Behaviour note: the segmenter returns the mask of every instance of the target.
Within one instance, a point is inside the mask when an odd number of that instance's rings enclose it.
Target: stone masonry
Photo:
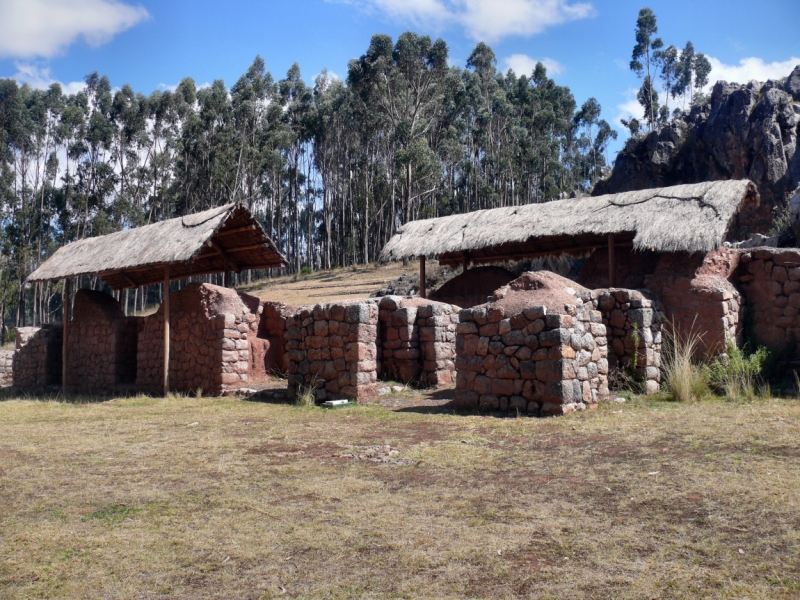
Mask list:
[[[79,290],[74,297],[73,316],[69,330],[67,354],[67,383],[69,392],[100,392],[107,391],[120,384],[134,384],[136,376],[137,319],[126,317],[114,298],[102,292],[91,290]]]
[[[566,307],[568,314],[548,313],[547,307],[533,305],[513,314],[506,314],[502,307],[489,304],[462,310],[457,328],[457,372],[455,404],[458,408],[478,408],[485,410],[516,411],[536,415],[562,414],[594,404],[608,396],[606,330],[600,312],[576,298],[576,305]]]
[[[0,351],[0,388],[8,387],[13,385],[13,363],[14,351]]]
[[[384,377],[405,383],[414,382],[433,387],[451,384],[455,377],[455,331],[458,320],[458,307],[418,298],[402,298],[398,296],[385,296],[380,299],[380,344],[382,373]]]
[[[170,296],[170,389],[177,391],[195,393],[199,388],[206,396],[230,393],[265,374],[264,358],[268,343],[258,337],[260,316],[263,312],[263,307],[257,298],[215,285],[192,283]],[[163,312],[160,308],[157,313],[145,318],[139,333],[137,385],[140,389],[156,393],[160,392],[163,379]],[[261,364],[254,364],[252,358],[256,353],[260,356]]]
[[[634,368],[636,373],[645,383],[645,393],[650,394],[655,393],[659,390],[660,375],[663,314],[659,311],[657,301],[646,296],[641,291],[612,288],[604,290],[594,290],[588,299],[600,310],[607,333],[609,367],[627,370]]]
[[[749,316],[749,332],[756,344],[763,345],[776,352],[788,351],[795,358],[800,358],[800,277],[800,249],[756,248],[742,253],[740,257],[739,276],[740,285],[747,300],[747,309]]]
[[[286,344],[288,359],[288,393],[290,398],[296,398],[306,389],[314,389],[317,400],[340,398],[349,398],[361,400],[375,396],[377,392],[378,352],[378,336],[379,310],[375,301],[356,301],[341,303],[318,304],[312,307],[303,307],[286,319]]]
[[[62,365],[61,361],[62,353],[62,339],[63,328],[61,323],[44,325],[40,327],[21,327],[16,329],[16,348],[13,360],[13,379],[15,388],[39,389],[52,385],[60,385]]]

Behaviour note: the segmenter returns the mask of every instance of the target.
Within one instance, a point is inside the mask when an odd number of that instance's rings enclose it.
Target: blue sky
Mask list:
[[[373,34],[386,33],[395,38],[406,29],[446,40],[452,63],[463,66],[476,42],[487,41],[496,53],[500,70],[529,71],[536,59],[544,61],[556,82],[570,87],[579,104],[592,95],[602,103],[603,117],[615,125],[620,117],[637,110],[634,96],[638,81],[628,68],[638,10],[649,5],[658,16],[659,36],[680,48],[689,40],[712,59],[712,80],[743,81],[787,76],[794,64],[800,64],[800,0],[721,1],[701,0],[313,0],[277,1],[137,0],[0,0],[0,77],[12,77],[40,88],[59,80],[69,91],[80,87],[83,76],[95,70],[109,77],[114,88],[127,83],[143,93],[174,85],[188,75],[201,85],[220,78],[230,87],[260,53],[276,80],[284,75],[293,62],[298,62],[308,82],[324,68],[345,77],[349,60],[364,53]]]

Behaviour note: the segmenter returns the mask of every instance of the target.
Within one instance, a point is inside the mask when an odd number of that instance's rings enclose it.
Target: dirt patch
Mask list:
[[[497,300],[491,302],[492,306],[501,307],[507,316],[521,313],[528,306],[545,306],[551,313],[567,314],[566,306],[573,306],[579,302],[574,292],[586,292],[590,291],[573,281],[548,271],[538,271],[525,273],[496,292]]]

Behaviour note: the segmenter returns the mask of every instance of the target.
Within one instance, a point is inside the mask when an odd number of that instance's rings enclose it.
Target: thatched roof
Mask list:
[[[634,249],[664,252],[691,252],[716,250],[728,238],[736,216],[745,202],[759,202],[758,194],[754,184],[747,180],[700,183],[519,206],[484,210],[445,217],[410,222],[401,227],[381,252],[381,260],[387,261],[422,255],[439,258],[440,262],[456,264],[466,255],[474,263],[556,253],[584,253],[607,243],[607,235],[614,234],[617,245],[632,245]]]
[[[179,279],[195,275],[250,269],[280,267],[286,264],[286,260],[247,209],[239,205],[230,204],[195,214],[163,221],[137,228],[81,240],[64,246],[27,278],[30,282],[62,279],[84,275],[97,274],[115,290],[151,284],[163,281],[165,267],[169,265],[170,279]]]

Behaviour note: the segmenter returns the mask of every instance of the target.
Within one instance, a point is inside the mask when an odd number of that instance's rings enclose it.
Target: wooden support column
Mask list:
[[[169,293],[169,266],[165,266],[163,306],[164,310],[163,314],[164,324],[164,338],[163,342],[164,348],[163,381],[163,394],[165,398],[168,394],[169,390],[169,369],[170,347],[170,316]]]
[[[62,393],[65,397],[67,393],[67,355],[68,339],[70,304],[70,278],[64,279],[63,294],[63,318],[62,353]]]
[[[231,271],[227,270],[224,273],[224,287],[229,288],[231,287]]]
[[[425,265],[426,257],[423,255],[421,255],[419,261],[420,259],[420,273],[419,298],[426,298],[426,272]]]
[[[609,287],[616,287],[616,272],[615,249],[615,242],[613,234],[608,234],[608,249],[609,271]]]
[[[469,253],[465,252],[462,257],[462,268],[463,272],[466,272],[468,268],[469,264]]]

